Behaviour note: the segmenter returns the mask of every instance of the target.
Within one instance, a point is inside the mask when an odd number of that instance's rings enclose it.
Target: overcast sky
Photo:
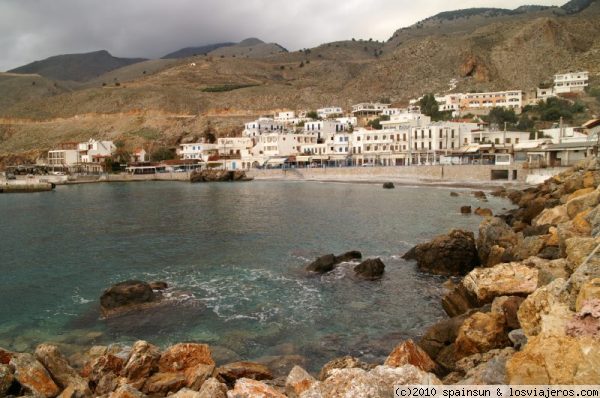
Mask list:
[[[224,0],[0,0],[0,70],[6,70],[57,54],[86,52],[105,49],[116,56],[156,58],[183,47],[227,41],[239,41],[248,37],[257,37],[265,41],[278,43],[290,50],[311,47],[327,42],[353,38],[387,40],[396,30],[442,11],[474,7],[491,7],[514,8],[524,4],[561,5],[568,0],[423,0]]]

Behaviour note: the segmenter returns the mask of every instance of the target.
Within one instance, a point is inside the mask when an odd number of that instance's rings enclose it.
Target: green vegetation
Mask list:
[[[484,121],[498,126],[503,128],[505,124],[512,126],[516,125],[518,119],[513,109],[507,109],[500,107],[495,107],[490,110],[489,116],[483,117]]]
[[[381,115],[377,118],[372,120],[367,123],[367,126],[374,128],[372,129],[380,130],[382,129],[382,125],[379,123],[382,121],[387,121],[391,118],[387,115]]]
[[[567,100],[554,97],[556,98],[550,98],[546,101],[542,101],[538,104],[533,106],[528,106],[524,108],[524,112],[534,112],[538,114],[541,120],[546,121],[551,121],[555,122],[559,121],[561,117],[565,120],[570,121],[572,120],[575,114],[583,113],[585,111],[585,107],[581,102],[577,101],[573,103]]]
[[[150,157],[152,161],[160,161],[174,159],[175,157],[175,152],[172,148],[164,147],[159,147],[155,149],[151,152],[151,157]]]
[[[600,101],[600,87],[590,87],[588,92],[590,96],[594,97],[599,103]]]
[[[307,112],[306,117],[310,118],[311,119],[315,120],[319,119],[317,112],[313,110],[314,111],[311,111]]]
[[[204,92],[226,92],[244,88],[259,86],[256,84],[233,84],[231,85],[223,85],[207,87],[202,89],[201,91]]]
[[[159,130],[152,128],[145,127],[138,130],[131,132],[130,135],[136,136],[142,138],[146,140],[155,140],[160,138],[161,137],[161,133]]]
[[[426,115],[431,117],[433,121],[450,120],[452,116],[452,111],[439,111],[439,106],[433,94],[427,94],[422,97],[418,104],[419,104],[422,113]]]

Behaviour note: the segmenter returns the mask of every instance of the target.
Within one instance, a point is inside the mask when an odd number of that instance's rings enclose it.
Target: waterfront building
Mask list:
[[[148,161],[147,152],[142,148],[137,148],[131,153],[130,160],[133,163],[143,163],[147,161]]]
[[[178,152],[181,159],[190,159],[202,161],[206,162],[213,156],[218,155],[218,147],[216,144],[212,144],[201,142],[196,143],[191,143],[181,144]]]
[[[554,77],[554,93],[558,94],[562,93],[583,92],[589,84],[589,72],[585,71],[579,71],[581,72],[576,72],[560,74],[556,74]]]
[[[116,147],[112,141],[99,141],[94,139],[90,139],[89,141],[82,143],[78,143],[78,149],[81,163],[102,163],[106,158],[110,158],[116,149]]]

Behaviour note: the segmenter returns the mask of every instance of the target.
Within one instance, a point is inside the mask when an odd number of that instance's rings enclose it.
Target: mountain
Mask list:
[[[32,83],[33,76],[15,80],[7,75],[5,85],[0,84],[0,154],[47,150],[60,141],[84,140],[91,137],[121,140],[131,147],[147,144],[170,146],[195,140],[208,129],[221,136],[239,134],[244,121],[286,109],[308,110],[332,104],[348,109],[353,103],[382,100],[404,105],[410,99],[428,92],[447,92],[450,80],[457,80],[455,91],[524,89],[528,90],[551,80],[554,74],[571,70],[589,70],[592,85],[600,88],[600,1],[596,1],[572,14],[559,7],[530,7],[519,12],[474,11],[454,13],[454,18],[437,18],[399,29],[385,42],[355,39],[323,44],[313,48],[289,52],[275,45],[252,39],[187,60],[161,60],[153,65],[149,61],[113,70],[80,86],[55,87],[45,82]],[[589,104],[592,113],[600,113],[600,105]],[[249,55],[261,50],[262,56]]]
[[[107,50],[101,50],[93,52],[80,54],[69,54],[53,56],[43,60],[35,62],[7,71],[11,73],[28,74],[37,74],[52,79],[67,81],[77,81],[79,82],[89,80],[109,71],[128,65],[144,61],[146,60],[142,58],[123,58],[113,57]]]
[[[168,54],[160,58],[163,59],[172,59],[185,58],[199,55],[203,55],[223,47],[227,47],[231,46],[236,45],[236,43],[230,42],[226,42],[222,43],[219,43],[201,46],[195,47],[187,47]]]

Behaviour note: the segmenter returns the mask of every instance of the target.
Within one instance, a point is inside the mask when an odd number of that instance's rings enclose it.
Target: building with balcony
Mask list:
[[[558,94],[563,93],[579,92],[583,92],[589,83],[589,72],[585,71],[580,71],[582,72],[577,72],[561,74],[554,75],[554,93]]]

